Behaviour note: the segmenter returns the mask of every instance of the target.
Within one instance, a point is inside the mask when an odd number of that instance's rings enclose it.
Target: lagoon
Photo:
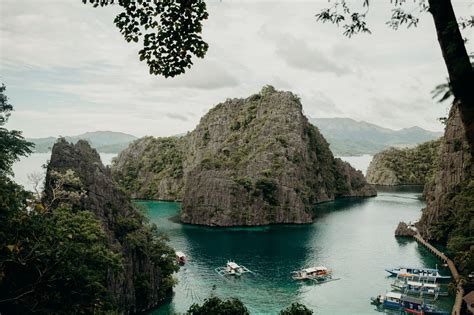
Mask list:
[[[179,282],[170,300],[164,305],[149,314],[157,315],[185,312],[192,303],[199,303],[213,294],[223,298],[235,297],[241,299],[252,314],[275,314],[292,302],[301,302],[313,309],[316,314],[372,314],[381,313],[369,301],[371,297],[389,290],[394,278],[388,278],[384,268],[402,265],[433,267],[441,263],[427,251],[412,240],[394,238],[394,230],[400,220],[417,221],[424,203],[420,198],[421,187],[400,187],[395,189],[380,191],[378,197],[366,199],[345,199],[322,204],[315,208],[316,218],[314,223],[309,225],[279,225],[251,228],[213,228],[180,224],[175,220],[180,204],[171,202],[137,202],[145,207],[151,222],[156,223],[160,231],[169,236],[171,246],[186,253],[191,259],[176,275]],[[335,274],[340,280],[319,285],[293,281],[290,277],[292,271],[315,265],[325,265],[335,270]],[[245,275],[238,279],[225,279],[216,274],[214,268],[225,265],[230,258],[254,271],[256,275]],[[452,303],[451,297],[438,302],[439,307],[449,310]],[[385,312],[389,314],[399,314],[399,312]]]

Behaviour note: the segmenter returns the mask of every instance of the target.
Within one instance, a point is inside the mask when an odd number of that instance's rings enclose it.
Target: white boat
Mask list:
[[[437,282],[422,281],[418,279],[401,278],[397,277],[395,281],[391,286],[395,289],[404,292],[405,294],[409,294],[423,296],[433,296],[435,300],[440,296],[448,296],[448,291],[442,291],[440,284],[436,283]]]
[[[228,261],[225,267],[219,267],[215,268],[215,271],[221,276],[240,276],[245,273],[250,273],[253,272],[246,267],[242,265],[238,265],[238,264],[232,261]]]
[[[294,271],[293,274],[295,274],[291,277],[295,280],[305,280],[309,279],[311,280],[318,279],[322,279],[326,278],[331,277],[333,271],[324,266],[318,266],[316,267],[311,267],[303,269],[298,271]]]
[[[176,262],[181,265],[183,265],[185,264],[187,260],[187,256],[181,251],[176,251],[175,254],[176,258]]]
[[[385,269],[391,276],[404,277],[412,277],[414,276],[419,277],[420,280],[434,280],[439,281],[448,280],[452,278],[449,276],[445,276],[440,274],[436,265],[436,269],[426,268],[422,268],[402,267]]]

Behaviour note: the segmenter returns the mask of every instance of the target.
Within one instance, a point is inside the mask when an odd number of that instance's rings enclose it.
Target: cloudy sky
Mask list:
[[[103,130],[121,131],[141,136],[146,135],[165,136],[184,132],[193,129],[202,115],[214,105],[228,98],[248,96],[267,84],[296,93],[301,97],[305,114],[312,117],[349,117],[396,129],[417,125],[430,130],[443,130],[436,118],[446,115],[447,104],[438,104],[432,100],[430,92],[434,86],[445,81],[447,75],[437,41],[432,19],[428,14],[423,15],[417,29],[392,31],[383,24],[390,16],[389,0],[372,2],[369,21],[374,34],[347,39],[336,26],[317,23],[313,15],[326,5],[328,0],[298,1],[246,1],[236,0],[208,1],[209,19],[205,24],[203,36],[210,46],[206,59],[195,61],[195,66],[179,78],[167,79],[149,75],[146,64],[138,61],[138,45],[125,42],[112,21],[120,8],[95,8],[83,5],[81,0],[0,0],[0,80],[7,85],[7,94],[16,108],[8,127],[23,130],[26,137],[37,137],[78,134],[86,131]],[[474,15],[474,7],[471,0],[454,0],[457,15]],[[463,34],[474,41],[473,30]],[[474,45],[468,42],[468,49],[474,52]]]

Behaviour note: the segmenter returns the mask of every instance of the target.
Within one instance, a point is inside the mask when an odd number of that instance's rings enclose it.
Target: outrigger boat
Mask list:
[[[320,277],[324,277],[328,276],[332,274],[332,270],[330,270],[327,268],[323,266],[319,266],[315,267],[312,267],[303,269],[298,271],[293,271],[294,275],[291,277],[296,280],[301,280],[312,279]]]
[[[438,269],[423,268],[398,267],[400,268],[384,269],[391,274],[389,276],[410,277],[417,276],[421,280],[435,280],[440,281],[445,280],[449,280],[452,276],[444,276],[439,273]]]
[[[180,251],[176,251],[175,253],[176,259],[176,263],[180,265],[184,265],[186,263],[187,259],[186,255],[182,252]]]
[[[402,291],[405,294],[417,295],[422,296],[433,296],[435,300],[440,296],[447,296],[449,292],[442,291],[440,285],[434,282],[420,281],[410,280],[406,278],[399,278],[398,276],[394,283],[391,285],[394,289]]]
[[[437,309],[432,305],[425,303],[423,299],[412,297],[396,292],[388,292],[388,293],[379,295],[375,298],[371,298],[373,304],[402,311],[413,314],[426,315],[449,315],[449,312],[443,311]]]
[[[252,271],[242,265],[238,265],[238,264],[232,261],[228,261],[225,267],[219,267],[215,268],[215,271],[221,276],[230,276],[228,275],[235,276],[240,276],[245,273],[252,273]]]
[[[337,278],[333,278],[332,275],[332,270],[331,270],[326,267],[322,266],[318,266],[316,267],[312,267],[303,269],[298,271],[294,271],[293,274],[292,278],[295,280],[312,280],[316,282],[317,283],[323,283],[331,281],[340,280]]]

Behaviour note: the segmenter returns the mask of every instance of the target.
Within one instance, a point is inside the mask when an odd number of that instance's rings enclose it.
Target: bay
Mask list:
[[[318,314],[375,314],[381,312],[396,314],[400,313],[380,310],[370,303],[370,298],[388,290],[393,280],[384,269],[404,265],[424,267],[434,267],[441,262],[412,240],[394,238],[394,231],[399,221],[416,221],[424,204],[420,199],[421,187],[402,187],[380,191],[378,197],[366,199],[345,199],[318,205],[315,209],[316,217],[314,223],[309,225],[279,225],[249,228],[215,228],[186,225],[177,222],[175,217],[180,209],[180,203],[142,201],[137,203],[145,207],[151,222],[156,223],[160,231],[169,236],[171,246],[186,253],[191,259],[176,275],[178,282],[171,299],[164,305],[150,313],[154,315],[184,313],[192,303],[200,303],[209,296],[216,295],[222,298],[236,297],[242,300],[252,314],[278,314],[279,310],[294,302],[304,303]],[[302,268],[323,265],[335,270],[335,274],[340,280],[319,285],[291,280],[291,272]],[[218,275],[214,269],[225,265],[228,260],[234,260],[254,271],[254,275],[247,274],[239,278],[226,279]],[[437,303],[439,307],[449,310],[452,304],[452,298],[445,298]],[[443,273],[449,274],[444,268]]]

